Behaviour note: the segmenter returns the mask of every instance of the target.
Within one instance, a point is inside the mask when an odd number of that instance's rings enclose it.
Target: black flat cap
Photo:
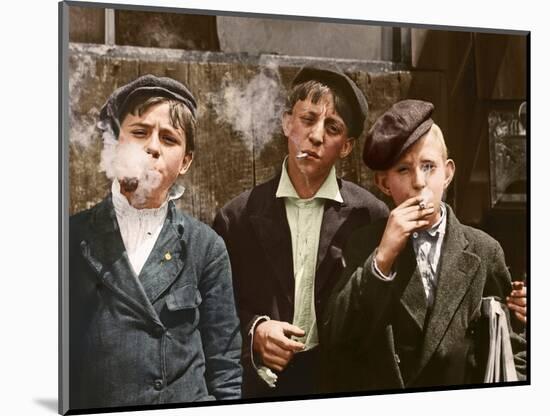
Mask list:
[[[368,108],[367,100],[362,92],[352,80],[342,72],[336,68],[306,66],[300,69],[292,83],[293,87],[299,84],[312,80],[320,82],[330,88],[341,92],[349,103],[352,109],[352,119],[348,127],[349,137],[359,138],[363,131],[365,120],[367,116]]]
[[[367,134],[363,151],[363,161],[370,168],[374,170],[385,170],[391,168],[405,152],[408,148],[429,131],[433,123],[431,116],[435,106],[431,103],[419,100],[405,100],[396,103],[387,111],[377,119]]]
[[[98,127],[102,130],[106,130],[110,126],[117,137],[119,133],[121,120],[119,118],[123,109],[130,98],[137,94],[145,94],[149,96],[162,96],[182,102],[188,108],[194,117],[196,117],[197,104],[195,99],[189,90],[181,83],[171,78],[165,77],[157,77],[153,75],[144,75],[125,85],[115,90],[107,100],[100,112]]]

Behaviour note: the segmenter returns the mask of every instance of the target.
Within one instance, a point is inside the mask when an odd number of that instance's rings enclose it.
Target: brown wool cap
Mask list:
[[[395,103],[390,109],[377,119],[367,134],[363,151],[363,161],[371,170],[386,170],[394,165],[410,146],[427,133],[433,124],[431,116],[435,106],[429,102],[409,99]]]

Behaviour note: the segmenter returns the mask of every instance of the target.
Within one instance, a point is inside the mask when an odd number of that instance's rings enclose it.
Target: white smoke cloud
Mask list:
[[[234,84],[229,73],[224,76],[219,93],[210,93],[208,97],[216,113],[218,123],[225,123],[231,125],[233,130],[238,133],[249,149],[261,152],[265,145],[270,142],[274,134],[280,127],[280,118],[284,105],[284,98],[277,68],[273,65],[268,65],[246,85]]]
[[[102,136],[103,140],[103,148],[101,152],[100,171],[104,171],[107,177],[112,180],[117,180],[123,183],[128,180],[132,180],[137,181],[137,187],[131,195],[130,203],[137,208],[142,207],[153,191],[157,189],[161,182],[162,178],[160,173],[153,168],[154,162],[154,158],[149,154],[145,150],[141,145],[130,142],[122,143],[117,140],[110,126],[104,132]]]
[[[95,122],[96,121],[100,110],[95,106],[89,109],[86,114],[78,114],[77,108],[82,97],[90,92],[85,88],[90,85],[90,80],[95,78],[96,70],[96,60],[88,55],[80,54],[71,61],[69,81],[69,123],[70,127],[69,136],[70,143],[76,143],[85,148],[89,146],[96,137]]]

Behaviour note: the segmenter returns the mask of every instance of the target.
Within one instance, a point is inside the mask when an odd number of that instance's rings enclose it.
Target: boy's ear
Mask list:
[[[451,182],[454,176],[455,170],[455,164],[453,160],[451,159],[447,159],[445,163],[445,189],[447,189]]]
[[[288,138],[290,133],[290,123],[291,113],[289,113],[285,111],[282,116],[282,126],[284,135]]]
[[[186,153],[183,159],[181,168],[180,169],[179,173],[180,175],[184,175],[189,169],[193,160],[193,153],[191,152],[187,153]]]
[[[349,138],[347,139],[346,139],[340,150],[339,156],[342,160],[343,159],[348,156],[351,152],[353,148],[354,143],[354,139],[353,138]]]
[[[382,171],[376,171],[374,175],[375,183],[378,188],[386,195],[391,197],[391,191],[389,187],[387,185],[387,177],[386,172]]]

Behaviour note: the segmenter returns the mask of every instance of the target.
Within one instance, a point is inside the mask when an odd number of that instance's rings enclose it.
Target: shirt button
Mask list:
[[[154,389],[158,391],[162,390],[163,386],[163,382],[162,379],[158,379],[154,381]]]
[[[412,235],[414,239],[418,238],[418,233],[417,232],[413,232],[413,235]]]

